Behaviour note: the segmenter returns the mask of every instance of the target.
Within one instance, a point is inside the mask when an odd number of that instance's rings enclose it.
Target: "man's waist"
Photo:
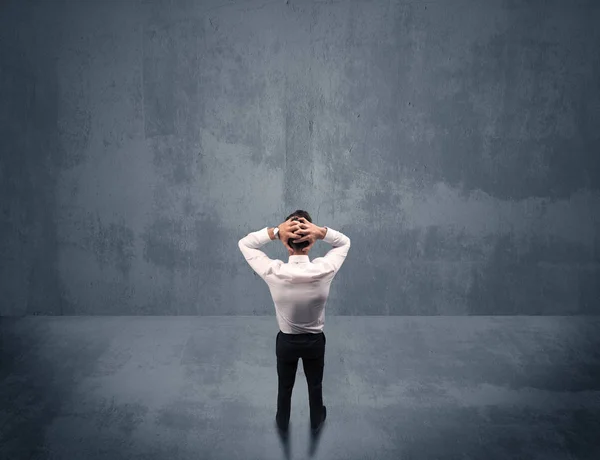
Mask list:
[[[279,330],[280,334],[287,336],[312,336],[321,334],[325,333],[322,331],[317,332],[299,333],[285,333]]]

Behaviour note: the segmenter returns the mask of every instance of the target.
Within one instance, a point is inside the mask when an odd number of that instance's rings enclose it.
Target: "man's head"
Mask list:
[[[292,220],[296,220],[299,218],[303,218],[312,223],[312,220],[308,212],[301,210],[297,210],[289,215],[284,221]],[[298,253],[301,253],[301,250],[306,247],[310,244],[307,240],[300,243],[294,243],[291,237],[288,241],[289,246],[293,249]]]

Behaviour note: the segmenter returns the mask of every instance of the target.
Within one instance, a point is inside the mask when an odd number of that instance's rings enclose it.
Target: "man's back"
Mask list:
[[[266,274],[265,279],[268,285],[274,302],[278,324],[281,331],[288,334],[311,333],[318,333],[323,331],[324,321],[324,310],[329,295],[331,283],[344,262],[350,247],[350,239],[341,232],[328,228],[323,241],[335,246],[324,256],[310,261],[308,255],[291,255],[287,264],[281,261],[277,261]]]

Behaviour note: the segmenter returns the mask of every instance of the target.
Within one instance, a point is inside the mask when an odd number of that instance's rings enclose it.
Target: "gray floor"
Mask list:
[[[118,459],[283,459],[282,447],[274,429],[277,382],[274,348],[277,329],[275,317],[34,317],[19,319],[1,318],[0,423],[0,459]],[[327,340],[324,394],[329,416],[314,458],[351,460],[356,459],[600,459],[600,355],[600,318],[544,317],[326,317]],[[292,404],[291,458],[309,458],[308,392],[300,362]]]

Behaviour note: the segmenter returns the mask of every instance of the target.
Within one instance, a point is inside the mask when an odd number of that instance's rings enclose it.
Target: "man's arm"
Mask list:
[[[256,273],[264,279],[267,273],[274,263],[280,262],[281,261],[271,259],[262,251],[259,248],[263,246],[268,242],[275,239],[273,232],[273,228],[264,228],[258,231],[249,233],[247,236],[239,240],[238,246],[248,263]]]
[[[327,252],[326,256],[314,260],[313,263],[322,262],[322,261],[334,268],[334,274],[338,272],[344,262],[350,248],[351,242],[349,238],[341,232],[335,230],[327,227],[322,227],[322,233],[319,238],[333,246],[333,248]]]

